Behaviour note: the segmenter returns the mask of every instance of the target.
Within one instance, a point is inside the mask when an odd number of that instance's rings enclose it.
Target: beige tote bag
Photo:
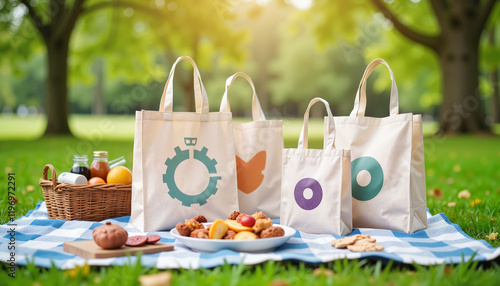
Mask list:
[[[226,82],[225,91],[221,103],[220,112],[230,112],[230,107],[228,95],[228,91],[236,78],[241,77],[247,80],[253,90],[252,107],[252,113],[253,121],[245,123],[233,123],[237,169],[237,180],[239,200],[239,212],[250,214],[261,211],[269,217],[274,218],[279,218],[281,178],[281,152],[283,148],[282,120],[266,120],[258,99],[253,82],[249,76],[240,72],[229,77]]]
[[[351,149],[352,164],[353,225],[358,228],[379,228],[411,233],[427,227],[425,173],[422,126],[421,115],[414,115],[410,113],[399,114],[398,91],[394,75],[388,64],[383,59],[376,59],[368,65],[361,80],[355,99],[354,108],[349,116],[339,117],[334,117],[337,134],[336,141],[337,148]],[[389,69],[392,84],[390,99],[390,116],[382,118],[366,117],[365,112],[367,103],[366,92],[366,82],[371,73],[381,63]]]
[[[281,224],[291,227],[304,232],[313,233],[334,234],[343,236],[352,232],[351,166],[350,151],[339,148],[335,149],[336,133],[332,115],[328,102],[320,98],[314,98],[310,103],[304,115],[304,124],[299,139],[297,149],[283,149],[283,161],[281,197]],[[320,100],[326,107],[329,119],[325,124],[324,145],[322,150],[308,149],[308,125],[309,111],[312,105]]]
[[[195,62],[190,57],[180,57],[173,65],[162,96],[159,111],[137,111],[134,142],[131,223],[141,231],[154,231],[171,229],[178,223],[201,214],[211,220],[225,218],[233,211],[238,209],[238,199],[236,181],[236,168],[232,120],[231,112],[209,112],[208,98]],[[192,64],[194,71],[194,84],[196,112],[173,112],[173,79],[176,66],[182,60],[187,60]]]

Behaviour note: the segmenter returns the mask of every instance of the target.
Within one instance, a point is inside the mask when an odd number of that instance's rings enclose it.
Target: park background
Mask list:
[[[400,111],[423,115],[428,207],[432,214],[443,212],[476,240],[498,231],[500,216],[500,132],[499,118],[500,6],[495,0],[477,1],[415,0],[290,1],[280,0],[103,0],[28,0],[12,1],[0,0],[0,160],[4,174],[0,179],[1,188],[7,190],[7,173],[16,173],[16,217],[24,215],[44,198],[38,183],[44,164],[51,163],[59,173],[71,169],[73,154],[87,154],[90,158],[93,150],[108,150],[111,159],[124,155],[131,170],[135,110],[157,110],[170,67],[179,55],[192,56],[199,67],[208,95],[211,111],[218,111],[226,78],[238,71],[246,72],[254,81],[258,96],[268,119],[283,119],[285,147],[295,147],[302,125],[302,117],[310,99],[319,96],[329,101],[335,116],[349,115],[359,83],[366,65],[375,58],[385,58],[394,72],[399,91]],[[390,74],[382,67],[376,70],[368,82],[368,116],[389,116]],[[174,111],[192,111],[194,107],[192,68],[182,64],[176,73],[174,85]],[[244,80],[237,80],[229,92],[234,121],[249,122],[251,89]],[[313,107],[310,134],[312,148],[321,148],[323,109]],[[470,277],[455,275],[465,282],[484,283],[488,278],[480,278],[484,271],[475,269]],[[0,220],[7,223],[8,196],[0,197]],[[441,269],[430,268],[427,273],[417,275],[422,285]],[[402,281],[398,273],[381,281]],[[356,263],[346,268],[352,272],[361,271]],[[500,240],[487,241],[497,248]],[[370,268],[364,273],[369,276],[375,270]]]

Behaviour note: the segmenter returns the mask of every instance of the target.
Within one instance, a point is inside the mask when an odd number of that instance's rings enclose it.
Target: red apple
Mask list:
[[[245,216],[243,216],[240,221],[240,224],[246,227],[253,227],[256,221],[256,220],[253,216],[247,215]]]

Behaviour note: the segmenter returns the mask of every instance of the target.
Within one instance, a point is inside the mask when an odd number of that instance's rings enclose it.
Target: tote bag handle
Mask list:
[[[179,57],[173,65],[166,83],[161,99],[159,111],[162,112],[172,112],[173,108],[173,82],[175,70],[177,65],[180,61],[185,60],[189,61],[193,67],[194,89],[195,100],[196,108],[196,113],[201,113],[208,114],[209,110],[209,107],[207,94],[202,82],[200,74],[196,64],[192,58],[187,56]]]
[[[231,76],[226,80],[225,91],[221,103],[219,112],[230,112],[230,105],[228,97],[228,91],[231,86],[237,77],[242,77],[247,80],[251,87],[253,91],[252,108],[252,113],[253,121],[265,121],[266,119],[263,111],[260,105],[255,89],[253,82],[250,77],[246,74],[242,72],[238,72]]]
[[[328,102],[321,98],[317,97],[312,99],[309,104],[304,115],[304,119],[303,128],[300,135],[298,143],[298,149],[308,149],[308,126],[309,112],[311,107],[315,103],[319,101],[323,102],[326,108],[328,114],[327,116],[328,118],[325,123],[328,126],[325,126],[325,132],[324,136],[325,138],[323,148],[325,150],[330,150],[334,148],[335,134],[335,129],[333,116]]]
[[[367,102],[366,95],[366,83],[368,78],[375,68],[380,64],[385,65],[388,69],[390,73],[390,77],[392,82],[390,100],[390,116],[394,116],[399,114],[399,110],[398,93],[396,82],[392,71],[388,64],[382,59],[379,58],[374,60],[369,64],[365,70],[359,86],[357,92],[354,104],[354,107],[350,115],[351,116],[364,116],[365,114]]]

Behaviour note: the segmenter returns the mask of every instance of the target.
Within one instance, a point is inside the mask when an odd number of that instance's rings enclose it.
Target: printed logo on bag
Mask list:
[[[261,184],[263,182],[264,176],[261,172],[265,169],[266,159],[266,151],[260,151],[255,155],[247,162],[246,162],[236,155],[237,175],[237,179],[238,189],[244,193],[249,194],[255,191]]]
[[[383,171],[381,166],[376,159],[368,156],[360,157],[356,159],[351,162],[352,184],[352,194],[353,198],[362,201],[367,201],[372,199],[378,195],[382,188],[384,180],[384,176]]]
[[[196,195],[189,195],[181,191],[178,187],[175,181],[175,172],[178,166],[183,162],[190,159],[189,156],[189,149],[181,150],[179,145],[173,149],[176,155],[171,158],[169,158],[164,162],[167,167],[166,172],[163,176],[163,182],[167,185],[169,190],[168,193],[172,198],[180,201],[185,206],[189,206],[193,204],[199,204],[200,206],[206,204],[209,197],[216,194],[218,190],[217,183],[221,178],[220,176],[212,175],[217,173],[216,167],[217,161],[208,157],[207,154],[208,150],[205,146],[200,150],[193,150],[193,158],[190,160],[197,160],[203,164],[207,169],[210,176],[209,182],[204,191]],[[184,142],[186,146],[195,146],[197,142],[197,138],[185,137]]]
[[[320,184],[317,180],[310,178],[302,178],[296,185],[294,190],[294,194],[295,200],[298,206],[305,210],[312,210],[319,206],[322,200],[323,194],[322,188]],[[307,189],[312,190],[312,195],[310,198],[306,198],[304,194]]]

